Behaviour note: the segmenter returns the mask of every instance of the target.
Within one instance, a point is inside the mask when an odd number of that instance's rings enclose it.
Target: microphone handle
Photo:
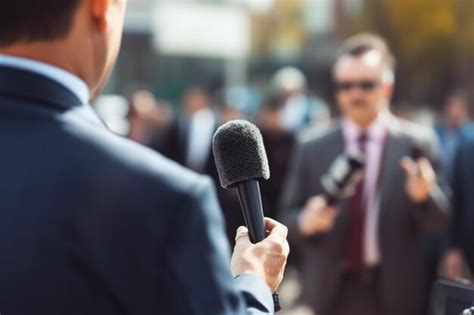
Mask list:
[[[249,231],[249,236],[252,243],[256,243],[262,241],[265,237],[265,231],[263,209],[259,184],[257,180],[249,180],[241,182],[237,186],[237,190],[240,203],[243,213],[245,223]]]
[[[245,222],[246,225],[249,231],[249,238],[252,243],[257,243],[265,239],[265,230],[263,209],[259,184],[257,180],[247,180],[237,184],[237,191]],[[277,312],[281,310],[278,292],[273,293],[274,311]]]
[[[327,194],[325,195],[324,196],[325,201],[326,199],[326,204],[329,206],[333,206],[337,203],[338,199],[337,196],[331,194]]]

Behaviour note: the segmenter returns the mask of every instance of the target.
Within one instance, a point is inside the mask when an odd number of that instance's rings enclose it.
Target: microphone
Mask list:
[[[421,158],[426,157],[426,153],[424,152],[429,152],[429,149],[428,149],[426,144],[423,143],[418,141],[414,141],[411,145],[410,147],[409,156],[415,161],[419,160]]]
[[[264,179],[268,180],[270,176],[268,161],[262,137],[260,131],[256,126],[249,122],[244,120],[234,120],[226,123],[218,128],[213,138],[213,152],[221,186],[226,189],[236,189],[237,191],[245,222],[249,232],[249,238],[252,243],[256,243],[262,241],[265,237],[265,231],[263,209],[259,184],[258,180]],[[281,309],[278,295],[276,292],[273,296],[275,312],[277,312]]]
[[[321,183],[324,190],[324,196],[328,205],[334,205],[338,200],[352,196],[363,177],[365,162],[363,155],[351,156],[341,153],[331,165],[327,173],[321,177]]]

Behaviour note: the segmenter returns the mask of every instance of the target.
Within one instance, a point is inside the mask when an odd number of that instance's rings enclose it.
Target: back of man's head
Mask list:
[[[68,33],[72,25],[74,14],[81,0],[18,0],[10,1],[0,1],[0,47],[11,45],[15,43],[22,42],[28,43],[39,41],[52,41],[64,38]]]
[[[1,0],[0,5],[0,54],[4,54],[27,58],[56,66],[72,73],[86,82],[91,92],[92,98],[96,96],[104,85],[111,72],[116,60],[120,45],[127,0]]]

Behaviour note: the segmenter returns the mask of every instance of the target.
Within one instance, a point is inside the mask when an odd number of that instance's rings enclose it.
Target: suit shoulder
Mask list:
[[[436,142],[436,133],[434,129],[429,127],[425,126],[406,120],[398,118],[393,118],[398,127],[398,131],[404,136],[409,138],[415,141],[428,142]]]
[[[341,134],[341,128],[339,123],[334,123],[331,127],[323,129],[319,128],[308,128],[301,131],[297,136],[297,140],[300,145],[305,146],[312,146],[316,145],[317,146],[326,144],[332,141],[336,138]]]
[[[98,165],[95,166],[96,172],[104,176],[108,176],[112,186],[114,180],[122,183],[127,182],[131,185],[138,185],[143,187],[144,192],[151,189],[145,185],[154,187],[164,193],[174,193],[178,195],[189,194],[210,182],[210,179],[185,168],[177,163],[165,157],[159,153],[153,150],[117,135],[113,134],[108,130],[98,130],[93,132],[80,135],[82,147],[80,157],[84,161],[93,158]]]

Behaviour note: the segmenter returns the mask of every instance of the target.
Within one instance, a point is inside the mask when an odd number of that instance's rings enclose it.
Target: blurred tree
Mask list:
[[[253,14],[252,19],[253,25],[252,30],[254,31],[253,38],[254,55],[261,56],[270,56],[285,60],[294,60],[300,58],[308,36],[308,32],[304,23],[303,13],[305,0],[275,0],[274,5],[270,11],[265,14]]]
[[[398,60],[397,72],[398,76],[396,97],[421,102],[430,102],[439,105],[440,99],[454,87],[460,87],[473,92],[474,76],[473,60],[474,54],[474,1],[470,0],[363,0],[365,5],[359,16],[354,17],[353,21],[346,30],[347,35],[362,31],[369,31],[378,33],[387,39]]]

